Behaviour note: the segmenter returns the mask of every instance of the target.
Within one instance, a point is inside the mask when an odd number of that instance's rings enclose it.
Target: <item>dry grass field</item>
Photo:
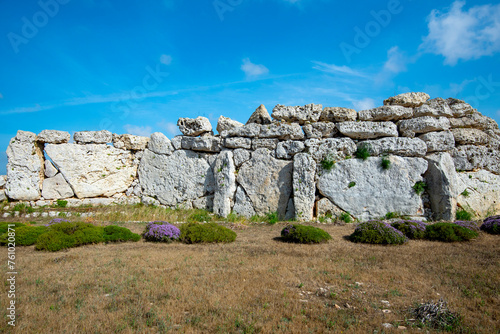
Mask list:
[[[86,246],[55,253],[40,252],[31,247],[16,248],[17,282],[17,319],[15,329],[7,325],[7,282],[1,299],[2,319],[0,326],[1,333],[317,333],[423,333],[436,331],[426,328],[419,330],[408,310],[419,303],[444,298],[451,310],[463,316],[458,333],[500,333],[500,237],[482,233],[475,241],[449,244],[425,241],[412,241],[402,246],[382,246],[351,243],[345,238],[354,231],[354,225],[319,225],[334,238],[326,244],[306,245],[284,243],[274,239],[286,224],[230,224],[239,236],[232,244],[161,244],[144,242]],[[185,218],[185,214],[137,208],[138,212],[121,213],[103,208],[94,220],[97,224],[125,220],[149,220]],[[139,234],[143,231],[146,223],[118,223]],[[4,248],[0,255],[0,270],[7,272],[7,252]],[[382,323],[391,323],[394,328],[384,328]]]

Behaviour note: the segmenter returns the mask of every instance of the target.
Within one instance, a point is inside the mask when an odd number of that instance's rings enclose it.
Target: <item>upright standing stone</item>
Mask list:
[[[250,117],[246,124],[247,125],[252,123],[261,124],[271,124],[272,120],[272,119],[267,110],[263,104],[261,104],[254,112]]]
[[[223,151],[218,156],[215,162],[214,168],[215,188],[213,207],[213,212],[218,215],[225,218],[231,213],[231,205],[236,190],[235,169],[233,158],[233,153],[230,151]]]
[[[255,215],[255,211],[253,207],[252,203],[250,199],[246,194],[242,187],[238,186],[235,197],[235,204],[232,211],[238,215],[248,218],[250,218]]]
[[[315,179],[316,163],[309,153],[299,153],[294,156],[293,173],[293,191],[294,197],[295,217],[299,220],[310,220],[313,218],[313,214],[315,197],[315,188],[316,190]]]
[[[55,177],[48,178],[43,181],[42,196],[47,200],[54,200],[68,198],[72,197],[74,195],[73,191],[69,185],[64,178],[62,174],[58,173]]]

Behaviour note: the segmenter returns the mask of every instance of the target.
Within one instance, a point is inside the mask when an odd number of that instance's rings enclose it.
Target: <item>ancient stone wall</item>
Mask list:
[[[88,131],[75,133],[71,144],[69,132],[45,130],[38,135],[20,130],[7,149],[8,160],[7,177],[0,177],[0,198],[28,202],[33,206],[48,205],[58,199],[67,200],[69,206],[88,204],[98,205],[142,203],[175,207],[208,209],[224,217],[232,212],[248,217],[274,212],[287,219],[309,220],[327,214],[338,215],[346,212],[360,220],[378,218],[390,212],[422,219],[453,219],[457,208],[469,209],[479,217],[500,212],[500,131],[495,121],[481,114],[462,100],[431,98],[426,93],[406,93],[387,99],[381,107],[357,112],[352,109],[311,104],[297,107],[277,105],[270,115],[262,104],[245,124],[220,116],[217,126],[218,135],[214,135],[209,120],[203,117],[179,119],[178,126],[183,135],[169,139],[161,133],[153,133],[150,138],[131,135],[118,135],[105,131]],[[356,151],[361,148],[369,149],[370,157],[363,159],[356,158]],[[424,182],[428,185],[423,194],[418,194],[415,185]]]

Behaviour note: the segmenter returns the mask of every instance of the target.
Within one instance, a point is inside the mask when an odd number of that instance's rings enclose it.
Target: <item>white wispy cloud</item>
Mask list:
[[[162,121],[157,123],[157,125],[163,129],[172,137],[177,135],[180,134],[180,131],[177,125],[174,123],[173,122]]]
[[[466,60],[477,59],[484,56],[488,56],[500,51],[500,4],[490,4],[472,7],[468,10],[464,10],[465,1],[455,1],[447,11],[433,10],[428,17],[428,24],[429,34],[424,38],[424,42],[420,46],[422,51],[441,55],[445,57],[445,64],[453,66],[460,60]]]
[[[172,57],[170,55],[162,54],[160,58],[160,62],[165,65],[170,65],[172,62]]]
[[[311,61],[316,65],[312,68],[323,72],[334,74],[338,74],[352,76],[367,78],[369,76],[364,73],[353,69],[345,65],[341,66],[340,66],[333,64],[328,64],[323,62],[315,61]]]
[[[254,78],[260,76],[265,75],[269,73],[269,71],[264,65],[252,63],[249,58],[245,58],[244,60],[243,58],[243,63],[240,68],[245,74],[247,78]]]
[[[376,107],[376,101],[371,98],[366,98],[359,100],[351,99],[351,103],[352,103],[354,107],[357,111],[371,109]]]
[[[391,73],[396,74],[403,72],[407,70],[407,65],[410,61],[408,57],[406,56],[404,52],[401,52],[398,46],[394,46],[388,50],[387,55],[387,59],[384,65],[383,70]]]
[[[152,131],[152,127],[148,126],[138,126],[127,124],[123,126],[123,127],[128,134],[131,134],[140,136],[144,136],[148,137],[151,135]]]

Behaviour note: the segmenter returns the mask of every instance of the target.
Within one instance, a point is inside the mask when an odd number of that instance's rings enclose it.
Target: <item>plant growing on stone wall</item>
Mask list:
[[[327,171],[329,171],[333,169],[335,165],[336,161],[335,162],[333,154],[327,154],[320,163],[323,169]]]
[[[466,188],[461,194],[462,196],[467,197],[470,195],[470,194]]]
[[[57,200],[56,203],[56,207],[63,208],[65,208],[67,206],[68,202],[69,201],[61,200]]]
[[[462,209],[457,210],[456,215],[456,220],[463,221],[468,221],[472,220],[473,216],[473,214],[462,208]]]
[[[400,231],[396,229],[389,224],[385,222],[381,221],[369,221],[358,224],[353,234],[349,238],[352,242],[357,242],[375,244],[403,244],[408,241],[407,237]]]
[[[363,143],[358,146],[356,151],[355,154],[356,158],[364,160],[367,160],[371,155],[371,148],[369,144]]]
[[[385,218],[389,220],[389,219],[398,218],[401,216],[399,213],[395,212],[387,212],[385,216]]]
[[[356,184],[356,182],[352,181],[348,184],[348,188],[351,188],[355,186]]]
[[[386,170],[391,168],[391,161],[389,159],[387,154],[385,154],[382,156],[381,165],[382,169]]]
[[[422,195],[425,190],[426,190],[427,186],[427,184],[425,182],[421,181],[417,181],[412,188],[414,189],[417,194],[418,195]]]
[[[483,223],[480,228],[483,231],[492,234],[496,234],[496,235],[500,234],[500,215],[496,215],[498,216],[491,216],[485,219]]]
[[[332,239],[330,235],[325,231],[319,228],[311,226],[307,226],[299,224],[294,224],[286,226],[281,232],[281,236],[282,240],[289,242],[309,244],[316,243],[322,243]]]

